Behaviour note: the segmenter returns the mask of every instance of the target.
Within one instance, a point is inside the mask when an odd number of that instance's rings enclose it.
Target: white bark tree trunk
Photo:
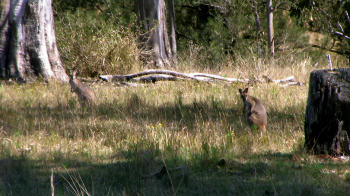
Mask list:
[[[274,35],[273,18],[273,11],[272,0],[268,0],[268,6],[267,11],[268,17],[268,44],[271,58],[272,57],[274,56]]]
[[[153,57],[156,67],[164,67],[164,65],[170,66],[169,58],[170,59],[172,58],[172,54],[171,50],[166,22],[166,11],[165,4],[164,0],[136,0],[137,11],[141,22],[143,25],[144,29],[147,33],[146,34],[147,38],[145,38],[147,47],[153,50]]]
[[[260,17],[258,11],[258,5],[257,1],[253,1],[253,6],[255,19],[256,23],[257,31],[257,48],[258,58],[261,58],[262,56],[261,39],[261,33],[262,35],[261,26]],[[260,65],[259,66],[260,68]]]
[[[68,77],[62,65],[56,43],[53,15],[51,3],[51,0],[20,0],[16,1],[4,0],[1,4],[2,12],[1,12],[0,35],[1,40],[0,45],[0,78],[5,79],[14,79],[18,81],[32,81],[40,77],[45,80],[56,79],[66,82],[68,81]]]
[[[175,9],[174,0],[169,0],[169,4],[170,18],[171,38],[171,41],[172,57],[173,62],[176,63],[177,61],[177,50],[176,37],[175,16]]]

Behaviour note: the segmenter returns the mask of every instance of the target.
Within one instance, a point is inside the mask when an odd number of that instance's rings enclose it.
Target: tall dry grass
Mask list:
[[[80,108],[75,95],[71,93],[68,85],[57,83],[44,84],[40,82],[22,85],[14,85],[1,84],[0,89],[0,168],[0,191],[0,195],[47,195],[49,188],[49,178],[51,169],[56,170],[56,191],[58,195],[72,195],[69,184],[74,184],[69,177],[73,171],[79,173],[79,183],[84,183],[84,192],[94,195],[170,195],[214,194],[257,195],[267,194],[288,195],[343,195],[349,193],[348,174],[347,163],[335,163],[330,160],[321,160],[306,154],[303,150],[304,135],[303,128],[309,73],[315,68],[308,59],[293,62],[287,65],[285,60],[270,62],[266,61],[259,65],[256,59],[240,59],[229,61],[216,70],[202,69],[203,71],[230,77],[249,78],[260,77],[264,74],[276,79],[294,75],[297,80],[305,84],[301,86],[282,87],[275,84],[254,84],[249,93],[261,99],[267,109],[268,117],[267,133],[260,137],[259,131],[249,128],[244,120],[238,88],[243,88],[244,84],[210,83],[203,83],[191,81],[167,82],[131,87],[123,87],[102,83],[91,85],[97,97],[97,105],[90,108]],[[144,179],[143,177],[165,166],[169,168],[184,166],[189,169],[184,173],[167,175],[160,180],[156,178]],[[182,71],[198,71],[186,65],[184,60]],[[222,158],[227,163],[223,166],[216,166]]]

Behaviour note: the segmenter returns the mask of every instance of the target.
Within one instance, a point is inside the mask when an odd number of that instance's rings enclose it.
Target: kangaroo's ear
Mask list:
[[[248,92],[248,88],[245,88],[243,92],[243,93],[247,94]]]
[[[240,90],[239,88],[239,93],[242,94],[243,93],[241,88]]]
[[[73,77],[73,70],[67,70],[67,73],[70,79]]]

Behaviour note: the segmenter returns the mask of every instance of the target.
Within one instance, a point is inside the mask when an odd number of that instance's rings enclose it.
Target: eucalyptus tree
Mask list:
[[[166,5],[164,0],[136,0],[136,7],[137,13],[143,29],[145,33],[143,37],[143,40],[148,48],[152,50],[152,54],[154,62],[156,67],[162,67],[171,65],[171,60],[175,51],[176,53],[175,29],[174,24],[175,19],[173,18],[171,23],[172,27],[172,31],[173,41],[172,39],[173,47],[173,51],[170,44],[167,26]],[[174,17],[174,11],[171,15],[171,17]],[[173,3],[171,0],[172,4],[173,9]]]
[[[274,45],[275,41],[274,36],[273,16],[273,4],[272,0],[268,0],[267,11],[267,15],[268,33],[268,43],[270,56],[273,57],[275,52],[274,51]]]
[[[56,44],[52,6],[51,5],[51,0],[20,0],[16,1],[8,0],[2,0],[0,6],[1,10],[0,21],[0,79],[13,79],[19,81],[32,81],[41,78],[45,80],[56,79],[67,82],[69,80],[61,62],[59,53]]]

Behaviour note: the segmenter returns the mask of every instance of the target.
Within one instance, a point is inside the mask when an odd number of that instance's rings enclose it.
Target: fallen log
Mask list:
[[[99,78],[105,81],[110,82],[122,82],[120,83],[131,82],[154,83],[158,81],[174,81],[188,79],[204,82],[210,82],[216,80],[222,81],[230,83],[244,83],[248,84],[257,82],[261,83],[265,81],[266,82],[270,83],[280,84],[284,86],[297,85],[303,85],[303,83],[295,81],[294,76],[289,76],[289,77],[277,80],[274,80],[269,77],[265,75],[263,76],[264,80],[259,78],[249,79],[245,79],[225,77],[211,74],[203,73],[189,73],[187,74],[169,70],[149,70],[142,72],[133,74],[123,75],[100,75]],[[151,76],[145,76],[149,74]]]
[[[237,82],[243,83],[247,83],[250,81],[247,79],[243,79],[231,78],[219,76],[211,74],[201,73],[189,73],[191,74],[187,74],[192,76],[195,77],[206,78],[220,80],[232,83]]]
[[[271,82],[276,84],[280,84],[287,83],[296,82],[294,76],[290,76],[286,78],[278,80],[274,80],[269,77],[265,75],[263,75],[263,77],[266,81],[270,83]]]
[[[167,70],[148,70],[146,71],[134,74],[122,75],[100,75],[100,78],[106,81],[120,82],[125,81],[129,81],[134,78],[139,77],[146,75],[157,74],[163,74],[170,75],[175,77],[179,77],[201,81],[201,80],[188,74],[180,73],[175,71]]]
[[[293,86],[300,86],[305,85],[301,82],[289,82],[281,84],[282,87]]]
[[[135,81],[145,83],[154,83],[158,81],[174,81],[181,80],[183,79],[175,76],[171,76],[162,74],[163,75],[154,75],[142,77],[137,79],[133,78]]]

